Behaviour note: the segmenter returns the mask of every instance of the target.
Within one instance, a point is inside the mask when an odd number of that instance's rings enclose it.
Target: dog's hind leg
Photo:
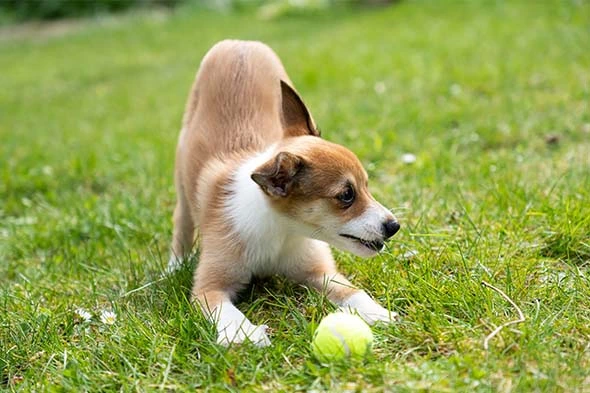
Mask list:
[[[170,259],[168,263],[167,270],[169,272],[175,271],[180,267],[183,260],[185,258],[189,255],[193,246],[195,227],[186,199],[181,190],[178,190],[177,203],[174,212],[174,225]]]

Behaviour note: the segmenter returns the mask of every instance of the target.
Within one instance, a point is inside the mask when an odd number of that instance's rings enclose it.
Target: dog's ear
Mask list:
[[[289,84],[282,80],[280,82],[281,87],[282,105],[282,119],[285,130],[285,134],[289,136],[309,135],[316,136],[320,136],[320,132],[315,126],[310,114],[302,100]]]
[[[284,197],[288,196],[293,187],[297,175],[304,165],[304,162],[302,158],[294,154],[286,152],[280,152],[273,158],[258,168],[252,173],[251,177],[261,188],[266,194],[272,197]]]

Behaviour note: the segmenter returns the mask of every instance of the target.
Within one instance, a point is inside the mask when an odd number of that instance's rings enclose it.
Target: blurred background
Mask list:
[[[68,0],[5,0],[0,3],[0,8],[5,13],[4,17],[18,21],[29,20],[50,20],[75,17],[93,17],[125,11],[133,9],[142,10],[158,8],[165,9],[173,9],[181,6],[198,7],[225,12],[232,12],[250,10],[255,10],[263,17],[273,17],[286,14],[307,13],[332,7],[347,5],[364,5],[368,6],[381,5],[393,2],[397,0],[347,0],[343,1],[331,0],[80,0],[76,1]]]
[[[590,319],[590,7],[588,0],[341,1],[147,0],[0,0],[0,389],[42,390],[47,380],[72,391],[124,391],[199,388],[223,391],[241,385],[253,390],[398,391],[576,391],[588,385]],[[370,174],[373,195],[397,214],[402,226],[386,253],[366,261],[336,251],[338,265],[354,282],[402,314],[404,323],[379,330],[376,356],[363,366],[339,372],[308,361],[312,324],[332,309],[316,295],[279,279],[248,293],[244,308],[255,321],[271,321],[274,346],[267,351],[253,352],[246,347],[219,352],[208,325],[188,304],[191,272],[161,283],[172,230],[174,154],[186,98],[203,55],[218,41],[227,38],[262,40],[276,51],[326,139],[343,144],[357,154]],[[482,350],[482,338],[515,314],[503,298],[479,285],[484,279],[505,290],[523,310],[528,321],[495,337],[490,352]],[[112,326],[76,321],[73,311],[81,307],[98,315],[105,309],[116,311],[117,322]]]

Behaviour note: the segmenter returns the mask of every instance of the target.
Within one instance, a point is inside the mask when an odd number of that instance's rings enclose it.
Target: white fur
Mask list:
[[[217,343],[222,345],[227,346],[233,343],[241,343],[247,340],[251,341],[255,346],[264,347],[270,345],[270,340],[266,334],[267,326],[265,325],[254,326],[230,301],[225,301],[215,308],[211,314],[210,318],[216,325],[218,334]]]
[[[248,160],[239,167],[230,186],[232,197],[228,199],[225,207],[228,219],[232,222],[232,228],[246,246],[246,260],[252,264],[251,268],[257,271],[257,265],[266,263],[278,255],[287,236],[286,232],[281,224],[281,217],[272,209],[259,185],[252,180],[251,176],[254,171],[273,157],[274,153],[274,145],[264,152]]]
[[[369,324],[373,324],[379,321],[388,322],[388,323],[393,322],[397,319],[398,314],[392,311],[386,309],[377,303],[364,291],[359,291],[351,296],[342,303],[340,309],[345,312],[358,315]]]

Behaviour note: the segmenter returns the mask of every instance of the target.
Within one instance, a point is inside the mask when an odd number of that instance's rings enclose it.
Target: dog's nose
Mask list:
[[[391,237],[396,234],[399,230],[400,226],[398,222],[392,219],[387,221],[382,224],[382,231],[385,239],[387,239]]]

